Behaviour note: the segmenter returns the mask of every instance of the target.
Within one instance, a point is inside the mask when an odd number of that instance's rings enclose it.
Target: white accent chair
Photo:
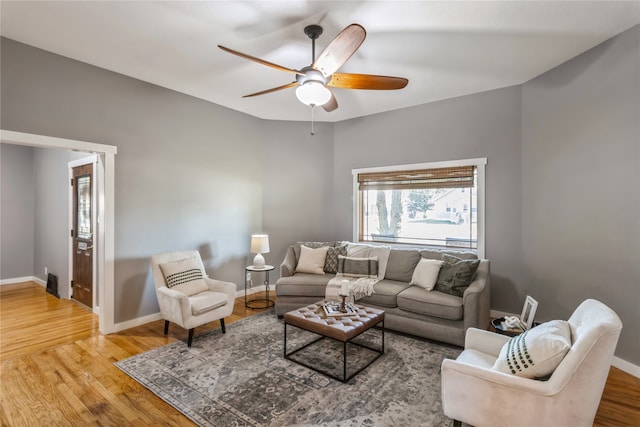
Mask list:
[[[172,322],[189,331],[188,342],[188,347],[191,347],[193,336],[194,328],[216,320],[220,321],[222,332],[226,333],[224,318],[231,314],[234,307],[236,287],[234,283],[212,279],[208,277],[198,251],[183,251],[152,255],[151,260],[152,272],[154,279],[158,301],[163,319],[165,319],[164,334],[168,334],[169,323]],[[208,289],[190,296],[168,287],[160,265],[174,261],[183,260],[196,257],[196,262],[199,266]]]
[[[529,379],[504,373],[491,369],[504,343],[508,341],[509,337],[488,331],[470,328],[466,333],[464,350],[456,360],[445,359],[442,364],[441,387],[443,412],[454,421],[454,425],[459,425],[461,421],[477,427],[488,426],[494,427],[505,426],[573,426],[592,426],[608,375],[615,348],[623,325],[616,313],[599,301],[588,299],[579,305],[568,321],[571,329],[572,344],[568,352],[547,381]]]

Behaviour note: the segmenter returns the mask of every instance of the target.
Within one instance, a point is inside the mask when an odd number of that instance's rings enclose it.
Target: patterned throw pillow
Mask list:
[[[571,347],[571,330],[568,322],[561,319],[543,323],[521,334],[511,338],[504,344],[492,369],[526,378],[545,378],[553,373]]]
[[[188,296],[192,296],[200,292],[210,290],[203,278],[203,273],[196,258],[188,258],[186,259],[160,264],[168,288],[178,291]]]
[[[360,277],[377,278],[378,270],[378,257],[362,258],[347,257],[340,255],[338,257],[338,275],[341,275],[349,277]]]
[[[345,245],[335,247],[329,247],[327,251],[324,268],[324,272],[334,274],[338,271],[338,255],[347,256],[347,246]]]
[[[481,260],[476,259],[461,259],[444,253],[441,258],[444,262],[441,267],[434,289],[435,290],[450,294],[456,296],[462,297],[465,290],[471,283]]]

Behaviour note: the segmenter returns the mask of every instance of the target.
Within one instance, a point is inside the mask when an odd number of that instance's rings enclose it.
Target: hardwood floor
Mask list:
[[[168,336],[163,335],[163,321],[155,322],[114,334],[106,335],[99,334],[97,317],[71,301],[57,299],[45,292],[44,288],[34,283],[0,286],[0,359],[2,363],[0,374],[0,426],[84,426],[89,425],[112,426],[194,426],[192,422],[138,383],[113,366],[113,362],[179,340],[186,341],[187,331],[175,326],[171,327]],[[640,426],[640,380],[612,367],[595,421],[594,426]],[[263,311],[244,308],[244,298],[237,298],[232,316],[226,320],[227,324]],[[194,337],[206,330],[219,328],[219,321],[196,329]]]

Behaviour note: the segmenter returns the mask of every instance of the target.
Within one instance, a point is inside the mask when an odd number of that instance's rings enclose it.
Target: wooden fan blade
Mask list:
[[[344,29],[324,50],[314,62],[312,68],[319,70],[326,78],[334,73],[353,55],[363,42],[366,36],[366,32],[364,28],[358,24],[351,24]]]
[[[326,103],[322,105],[322,107],[325,111],[329,112],[333,111],[338,108],[338,104],[336,99],[333,93],[332,94],[330,100]]]
[[[263,60],[262,59],[245,54],[228,48],[220,45],[217,46],[224,51],[235,55],[258,63],[278,70],[303,76],[307,75],[302,72],[282,66]]]
[[[298,82],[296,81],[285,85],[273,88],[258,92],[242,96],[244,98],[256,96],[262,95],[278,91],[292,87],[297,86]]]
[[[385,90],[392,90],[404,88],[408,83],[408,79],[399,77],[385,76],[362,74],[338,73],[334,73],[326,86],[341,88],[352,89]]]

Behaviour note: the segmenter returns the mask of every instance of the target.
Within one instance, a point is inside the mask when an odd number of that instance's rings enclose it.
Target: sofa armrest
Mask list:
[[[482,259],[476,272],[474,280],[466,290],[463,295],[463,317],[465,329],[472,327],[480,329],[487,329],[490,321],[490,261],[486,259]]]
[[[287,250],[285,257],[283,261],[280,266],[280,277],[289,277],[293,275],[295,271],[296,264],[295,253],[292,245]]]

